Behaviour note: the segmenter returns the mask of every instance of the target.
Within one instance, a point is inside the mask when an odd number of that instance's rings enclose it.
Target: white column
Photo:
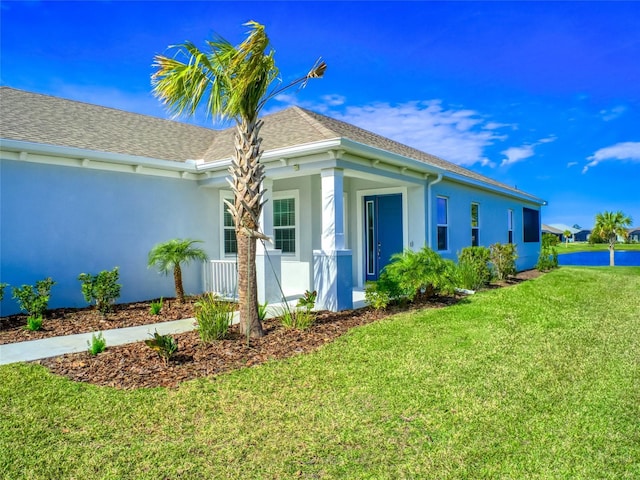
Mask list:
[[[352,252],[345,249],[344,234],[344,205],[343,196],[344,174],[342,169],[327,169],[321,171],[322,231],[321,236],[321,250],[314,251],[314,287],[318,293],[318,306],[333,311],[338,311],[353,308],[352,293],[353,286],[352,277]]]
[[[258,240],[256,251],[256,269],[258,289],[258,301],[261,303],[267,302],[271,304],[282,302],[282,296],[279,285],[281,277],[281,251],[275,249],[275,244],[264,240],[264,246],[262,241]],[[265,178],[263,181],[263,187],[265,191],[263,198],[268,200],[263,206],[259,220],[260,222],[260,231],[270,238],[275,242],[273,226],[273,180]]]
[[[263,205],[260,217],[259,216],[260,226],[260,231],[270,238],[275,242],[273,227],[273,180],[265,178],[263,181],[263,188],[265,192],[263,196],[263,201],[266,200],[268,201]],[[265,241],[266,249],[275,249],[275,244]],[[258,242],[257,253],[263,251],[262,242]]]
[[[323,251],[329,252],[344,249],[345,245],[344,240],[344,207],[343,194],[344,174],[342,169],[327,169],[321,171],[322,207],[322,230],[321,247]]]

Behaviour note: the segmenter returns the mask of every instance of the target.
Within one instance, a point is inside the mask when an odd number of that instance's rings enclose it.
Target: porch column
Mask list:
[[[258,301],[261,303],[280,303],[282,300],[282,294],[280,290],[279,284],[281,276],[281,251],[276,249],[274,244],[265,240],[264,244],[258,239],[256,251],[256,268],[258,292]],[[272,198],[273,190],[273,179],[263,179],[263,187],[266,191],[264,195],[264,199],[269,200],[263,205],[260,220],[261,231],[275,242],[273,226],[273,202]]]
[[[353,308],[352,291],[352,251],[345,249],[344,236],[344,208],[343,193],[344,173],[342,169],[330,168],[321,171],[321,191],[322,219],[321,250],[314,250],[314,286],[318,293],[318,307],[332,311],[338,311]]]

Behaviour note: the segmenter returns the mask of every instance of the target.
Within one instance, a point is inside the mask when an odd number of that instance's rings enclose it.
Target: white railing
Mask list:
[[[209,260],[204,267],[204,285],[205,291],[215,293],[226,298],[233,298],[237,297],[237,265],[235,261],[223,260]]]

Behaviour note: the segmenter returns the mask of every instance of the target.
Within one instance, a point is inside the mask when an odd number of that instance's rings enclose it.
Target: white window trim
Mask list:
[[[282,261],[299,261],[300,257],[300,212],[301,208],[299,196],[299,190],[276,191],[272,192],[271,200],[278,200],[290,198],[294,198],[295,212],[295,223],[294,227],[295,233],[295,254],[287,253],[282,253],[281,257]],[[275,247],[275,232],[276,228],[274,224],[274,245]]]
[[[480,246],[479,238],[480,234],[480,227],[481,223],[480,218],[481,217],[480,212],[480,203],[478,202],[471,202],[471,207],[470,211],[471,215],[471,226],[472,232],[471,239],[473,239],[473,229],[476,229],[478,233],[478,246]],[[477,208],[477,226],[473,227],[473,208],[474,204]]]
[[[514,220],[513,213],[513,209],[508,209],[508,216],[507,220],[508,224],[508,236],[507,241],[509,241],[509,233],[511,233],[511,238],[512,242],[510,243],[515,243],[515,240],[513,235],[514,229],[514,224],[513,226]]]
[[[220,227],[219,235],[220,247],[220,259],[234,259],[238,256],[235,254],[229,254],[225,253],[224,242],[224,234],[225,230],[224,223],[224,218],[225,206],[224,200],[227,200],[233,203],[234,197],[232,191],[228,191],[220,190],[220,219],[219,223]]]
[[[436,247],[435,252],[450,252],[450,246],[449,207],[449,197],[438,195],[436,198],[436,243]],[[446,219],[447,223],[443,224],[438,222],[438,199],[444,199],[446,202]],[[446,227],[446,238],[447,248],[444,250],[438,250],[438,227]]]

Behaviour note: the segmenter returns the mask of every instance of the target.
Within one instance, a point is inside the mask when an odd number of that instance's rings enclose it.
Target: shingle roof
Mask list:
[[[200,159],[215,135],[215,131],[187,124],[60,98],[23,91],[7,87],[0,87],[0,134],[1,138],[131,155],[167,160],[182,161],[189,159]]]
[[[215,130],[75,101],[18,90],[7,87],[0,87],[0,137],[9,139],[141,156],[165,160],[184,161],[188,159],[203,159],[208,162],[213,162],[231,157],[233,153],[233,137],[235,129]],[[507,190],[522,195],[534,197],[526,193],[450,162],[345,122],[298,107],[292,107],[263,117],[264,125],[260,133],[263,140],[262,147],[266,151],[327,140],[343,138],[447,170],[463,177]]]

